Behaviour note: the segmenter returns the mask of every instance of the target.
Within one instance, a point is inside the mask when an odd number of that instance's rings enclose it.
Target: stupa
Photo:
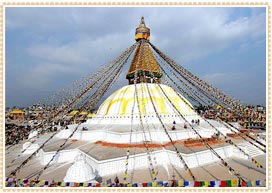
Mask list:
[[[213,174],[205,175],[198,172],[197,168],[220,162],[226,167],[228,172],[224,178],[239,178],[239,174],[235,171],[240,168],[232,166],[223,160],[229,160],[234,157],[245,162],[249,157],[263,156],[264,154],[261,150],[240,138],[227,138],[232,134],[239,131],[234,128],[231,129],[220,121],[203,119],[194,109],[193,105],[180,93],[169,86],[162,83],[161,78],[165,75],[151,49],[150,38],[150,29],[146,26],[143,16],[135,34],[136,45],[133,58],[126,76],[129,84],[114,92],[102,103],[95,114],[85,122],[77,124],[71,124],[66,127],[60,127],[53,135],[49,133],[41,136],[32,135],[37,152],[36,157],[31,155],[32,159],[26,167],[21,167],[20,158],[30,158],[26,152],[6,170],[6,175],[15,174],[20,178],[35,178],[38,174],[38,179],[81,182],[87,182],[92,181],[99,176],[103,182],[118,175],[122,182],[128,181],[132,182],[166,180],[172,179],[175,172],[176,178],[190,180],[215,178]],[[6,152],[6,163],[10,162],[21,150],[21,144],[18,145]],[[88,170],[86,174],[79,173],[82,170]],[[139,175],[145,171],[151,175]],[[245,150],[246,154],[240,153]],[[24,149],[28,149],[25,144]],[[200,173],[200,177],[195,176]]]

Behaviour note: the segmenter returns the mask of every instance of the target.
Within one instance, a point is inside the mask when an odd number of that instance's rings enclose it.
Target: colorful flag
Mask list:
[[[242,181],[242,187],[245,187],[247,184],[245,181]]]
[[[247,181],[247,187],[252,187],[251,181]]]
[[[143,187],[142,183],[138,183],[138,187]]]
[[[178,185],[179,187],[183,187],[184,185],[184,181],[182,180],[178,180]]]
[[[201,184],[199,181],[195,181],[194,183],[194,187],[200,187],[200,183]]]
[[[163,185],[164,187],[168,187],[169,186],[169,182],[167,181],[163,181]]]
[[[210,183],[209,181],[202,181],[201,184],[202,187],[209,187]]]
[[[227,185],[226,181],[221,181],[220,183],[220,187],[226,187]]]
[[[158,187],[162,187],[163,185],[163,181],[158,181]]]
[[[237,187],[238,185],[238,180],[237,179],[233,179],[232,181],[231,179],[231,187]]]
[[[219,187],[220,185],[220,181],[215,181],[215,186],[213,187]]]
[[[232,183],[231,180],[227,180],[226,183],[227,188],[228,187],[232,187]]]
[[[210,183],[209,187],[214,187],[215,185],[215,181],[210,181]]]
[[[194,181],[189,181],[189,185],[187,186],[192,187],[194,187],[194,183],[195,185]]]

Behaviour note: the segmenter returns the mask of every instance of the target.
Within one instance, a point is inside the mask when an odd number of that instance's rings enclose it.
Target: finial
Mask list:
[[[145,25],[144,17],[142,15],[141,20],[141,24]]]

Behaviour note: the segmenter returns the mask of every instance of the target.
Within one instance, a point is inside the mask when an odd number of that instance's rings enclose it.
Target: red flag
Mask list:
[[[147,187],[147,183],[142,183],[143,187]]]
[[[194,183],[194,187],[200,187],[200,183],[201,184],[199,181],[195,181]]]
[[[242,187],[248,186],[247,185],[246,181],[242,181]]]
[[[220,183],[220,187],[226,187],[227,185],[226,181],[221,181]]]

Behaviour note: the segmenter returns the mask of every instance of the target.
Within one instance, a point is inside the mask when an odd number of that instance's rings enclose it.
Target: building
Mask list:
[[[100,106],[95,114],[85,122],[77,124],[72,124],[65,127],[57,126],[58,130],[54,134],[48,133],[38,137],[32,137],[22,150],[22,143],[12,148],[13,151],[6,151],[6,175],[17,178],[56,181],[66,181],[72,180],[77,183],[91,182],[96,183],[106,183],[118,176],[120,183],[136,183],[175,180],[200,181],[218,179],[252,180],[257,177],[264,182],[265,176],[263,172],[265,163],[265,152],[260,145],[251,145],[253,139],[248,139],[235,128],[239,123],[233,123],[232,129],[225,122],[203,118],[195,111],[193,106],[184,96],[165,84],[161,84],[161,78],[164,74],[151,50],[149,42],[150,38],[150,29],[145,26],[144,18],[142,18],[139,26],[136,30],[135,39],[137,43],[132,61],[126,77],[128,84],[111,94]],[[243,164],[250,164],[253,158],[259,168],[255,170],[245,170]],[[217,170],[213,172],[206,170],[212,163]],[[29,160],[24,164],[23,159]],[[87,175],[85,170],[90,171]]]

